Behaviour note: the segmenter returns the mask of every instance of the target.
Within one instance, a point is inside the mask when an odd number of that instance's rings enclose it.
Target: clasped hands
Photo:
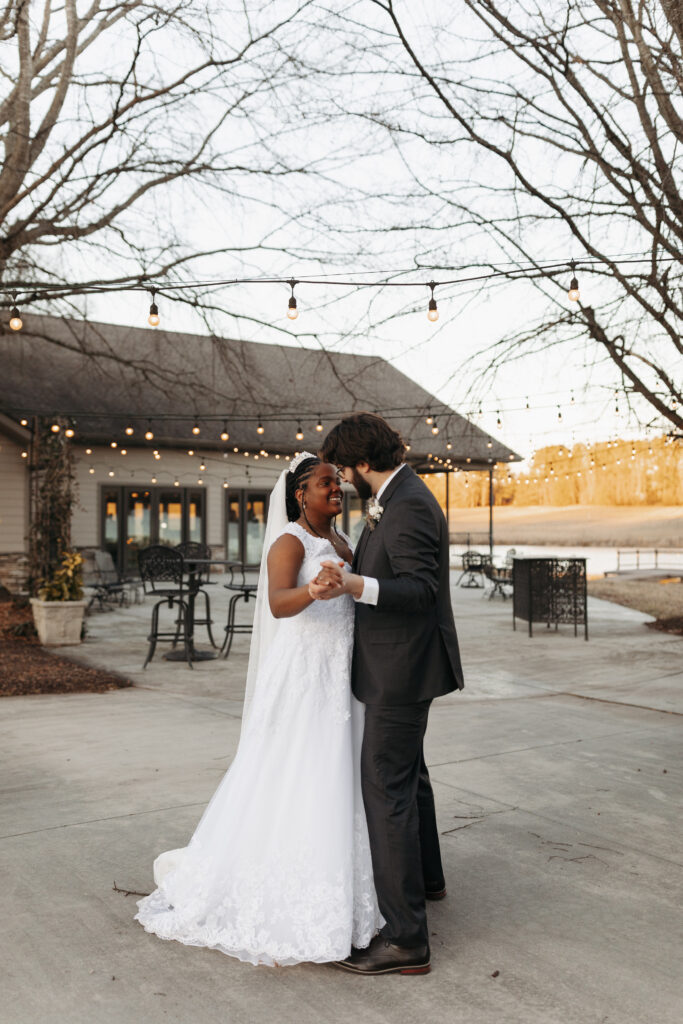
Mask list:
[[[363,587],[363,577],[344,571],[344,561],[327,561],[321,562],[321,569],[317,576],[308,584],[309,595],[315,600],[328,600],[336,598],[344,594],[352,594],[355,598],[361,595]]]

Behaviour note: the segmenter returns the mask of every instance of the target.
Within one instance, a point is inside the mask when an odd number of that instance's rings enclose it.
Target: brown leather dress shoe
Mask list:
[[[445,898],[447,894],[447,890],[444,885],[441,889],[425,889],[425,895],[426,899],[430,900],[437,901],[441,900]]]
[[[397,946],[378,934],[366,949],[353,951],[346,960],[337,962],[337,966],[354,973],[365,975],[376,975],[394,973],[405,975],[426,974],[430,972],[430,951],[427,945],[409,948]]]

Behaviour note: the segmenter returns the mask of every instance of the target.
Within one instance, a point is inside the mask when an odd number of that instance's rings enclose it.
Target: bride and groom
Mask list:
[[[240,741],[234,761],[210,801],[187,847],[158,856],[154,866],[156,890],[138,903],[137,921],[159,937],[217,949],[252,964],[289,965],[304,962],[333,962],[358,974],[422,974],[431,970],[425,901],[446,896],[432,790],[422,748],[431,700],[464,685],[449,592],[448,528],[437,501],[403,460],[405,448],[399,435],[381,417],[363,412],[344,418],[326,437],[319,457],[306,452],[298,455],[280,477],[271,497],[256,605]],[[366,524],[354,554],[349,539],[334,526],[342,501],[340,478],[354,485],[361,499],[369,499]]]

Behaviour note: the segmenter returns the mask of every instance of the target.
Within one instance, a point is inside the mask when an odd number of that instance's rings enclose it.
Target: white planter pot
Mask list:
[[[36,598],[31,598],[31,602],[34,620],[40,642],[44,646],[52,646],[73,645],[81,642],[81,632],[84,613],[87,604],[87,600],[73,601],[46,601]]]

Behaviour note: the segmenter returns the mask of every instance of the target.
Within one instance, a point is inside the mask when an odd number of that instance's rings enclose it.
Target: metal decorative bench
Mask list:
[[[557,630],[559,623],[569,623],[574,625],[574,636],[578,635],[578,626],[583,625],[585,637],[588,641],[586,574],[586,559],[534,558],[514,558],[513,563],[513,628],[516,628],[516,619],[520,618],[528,622],[529,637],[533,636],[533,623],[545,623],[548,629],[553,624]]]
[[[89,585],[94,591],[90,600],[89,608],[98,600],[100,610],[103,611],[115,604],[122,606],[130,603],[131,595],[137,604],[140,588],[140,582],[135,579],[122,576],[117,570],[110,552],[97,550],[93,553],[94,565],[94,576]]]

